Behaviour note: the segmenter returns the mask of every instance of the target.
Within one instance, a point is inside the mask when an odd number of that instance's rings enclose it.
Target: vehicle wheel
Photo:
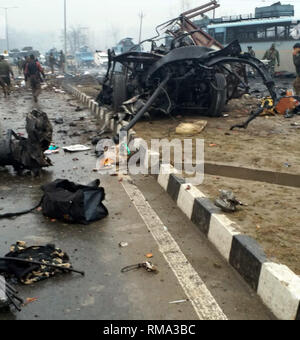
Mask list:
[[[123,74],[115,74],[113,77],[113,108],[114,112],[118,112],[124,101],[126,101],[127,97],[126,80],[126,76]]]
[[[207,115],[213,117],[219,117],[221,116],[227,101],[227,84],[226,79],[224,75],[220,73],[216,73],[216,83],[214,84],[215,88],[211,86],[211,105],[208,111],[207,110]]]

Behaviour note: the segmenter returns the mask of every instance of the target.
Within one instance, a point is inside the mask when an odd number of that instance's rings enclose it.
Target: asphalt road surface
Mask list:
[[[169,196],[163,191],[152,176],[124,177],[122,181],[117,177],[102,176],[92,171],[97,164],[93,149],[88,152],[69,154],[62,152],[51,156],[54,166],[44,171],[40,178],[33,178],[28,175],[19,177],[7,169],[0,170],[0,213],[19,211],[34,206],[43,196],[39,186],[59,178],[64,178],[83,184],[100,177],[102,186],[106,189],[106,204],[110,215],[105,219],[89,226],[69,225],[59,222],[52,222],[37,211],[31,214],[13,219],[0,220],[0,256],[8,254],[10,245],[19,240],[26,241],[30,246],[51,243],[67,252],[75,269],[86,271],[85,277],[75,274],[64,274],[30,286],[18,286],[21,297],[38,299],[23,308],[21,313],[14,312],[0,315],[0,319],[29,320],[33,319],[54,320],[181,320],[218,319],[269,320],[274,318],[257,296],[222,258],[195,226],[181,213]],[[38,107],[46,112],[54,125],[54,142],[61,147],[78,143],[89,144],[89,139],[102,125],[86,110],[75,113],[75,105],[81,105],[66,94],[57,94],[52,91],[43,91]],[[29,90],[21,89],[6,100],[0,94],[0,125],[3,132],[12,127],[16,132],[25,132],[25,116],[34,106]],[[142,269],[121,274],[122,267],[147,261],[147,253],[153,253],[152,261],[158,269],[158,274],[149,273]],[[57,116],[64,119],[64,125],[56,125],[53,121]],[[118,247],[120,242],[127,242],[129,246],[122,248]],[[69,127],[74,121],[77,126]]]

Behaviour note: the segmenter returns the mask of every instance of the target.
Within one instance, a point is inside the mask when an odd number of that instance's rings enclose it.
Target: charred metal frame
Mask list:
[[[109,61],[107,73],[103,85],[103,89],[96,100],[103,105],[111,105],[117,91],[114,84],[117,63],[122,65],[121,77],[123,77],[123,89],[128,90],[127,94],[121,101],[122,105],[117,109],[123,109],[124,113],[122,120],[126,118],[130,123],[120,131],[128,132],[149,110],[154,109],[162,111],[168,114],[176,108],[206,110],[207,115],[220,116],[225,103],[241,94],[248,93],[249,88],[246,70],[247,65],[255,69],[261,77],[272,98],[273,103],[278,103],[281,98],[276,92],[274,80],[263,63],[247,54],[243,54],[239,42],[235,41],[224,48],[221,44],[194,24],[191,19],[198,15],[202,15],[207,11],[218,7],[217,1],[213,0],[208,3],[193,10],[188,11],[175,18],[156,27],[157,36],[140,43],[151,42],[152,48],[149,53],[131,51],[117,56],[113,51],[109,51]],[[160,30],[164,30],[173,39],[169,50],[164,46],[157,47],[156,42],[160,40]],[[251,115],[244,124],[234,126],[231,128],[247,128],[248,124],[270,105],[266,104]],[[143,103],[134,108],[132,103],[138,100]],[[131,104],[132,112],[125,106]],[[118,142],[118,135],[114,138]],[[163,108],[168,105],[167,109]]]

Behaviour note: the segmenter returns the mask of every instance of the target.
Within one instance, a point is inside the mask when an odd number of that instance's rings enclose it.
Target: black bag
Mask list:
[[[105,193],[104,188],[99,187],[100,181],[98,180],[86,186],[73,183],[67,180],[57,180],[52,183],[42,186],[42,189],[45,193],[43,198],[42,207],[43,214],[48,217],[72,223],[87,224],[99,220],[108,216],[108,210],[102,203],[105,198]]]

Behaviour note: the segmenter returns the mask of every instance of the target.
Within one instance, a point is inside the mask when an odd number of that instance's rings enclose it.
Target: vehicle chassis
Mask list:
[[[173,110],[184,109],[193,110],[208,116],[217,117],[221,115],[226,104],[234,95],[237,86],[230,86],[228,79],[233,77],[237,80],[236,84],[242,84],[246,89],[247,85],[243,78],[235,71],[235,67],[241,67],[241,65],[248,65],[255,69],[262,78],[264,83],[267,88],[274,103],[278,101],[274,80],[261,61],[247,54],[243,54],[239,42],[235,41],[218,51],[206,47],[196,46],[187,46],[176,48],[164,55],[153,52],[147,53],[133,51],[117,56],[109,50],[109,62],[107,74],[103,84],[103,89],[96,100],[103,105],[112,105],[116,113],[123,111],[120,120],[130,121],[121,131],[129,131],[151,108],[170,114]],[[250,121],[260,114],[254,113],[243,125],[235,126],[246,128]],[[116,71],[118,63],[122,65],[121,71]]]

